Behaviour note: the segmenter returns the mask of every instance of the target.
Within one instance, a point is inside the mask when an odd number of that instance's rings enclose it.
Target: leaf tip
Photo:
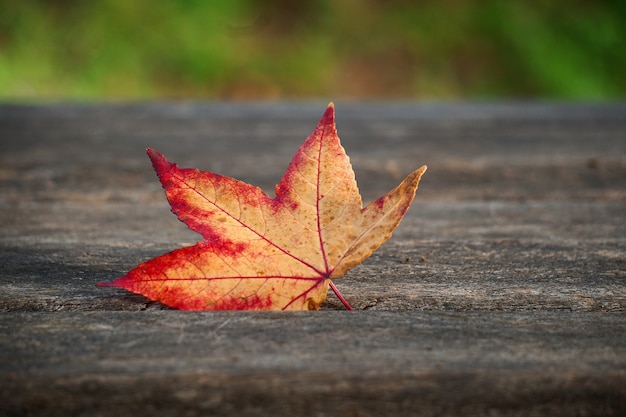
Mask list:
[[[423,175],[427,170],[427,166],[423,165],[404,179],[403,184],[407,184],[413,190],[412,193],[414,194],[418,187],[420,182]]]
[[[147,148],[146,151],[146,152],[150,159],[154,162],[155,159],[164,159],[164,156],[160,153],[151,148]]]
[[[334,103],[330,102],[327,107],[318,125],[318,128],[322,126],[332,126],[334,129],[335,123],[335,114]]]
[[[324,115],[324,117],[326,117],[330,118],[333,122],[334,124],[335,113],[335,109],[333,101],[332,103],[331,101],[328,105]]]
[[[156,151],[151,148],[147,148],[146,152],[151,160],[153,167],[160,179],[164,172],[166,172],[174,165],[167,160],[164,155]]]

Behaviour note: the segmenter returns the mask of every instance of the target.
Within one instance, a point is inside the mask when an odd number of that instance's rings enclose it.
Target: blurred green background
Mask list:
[[[56,99],[105,100],[165,98],[254,99],[322,98],[327,99],[438,99],[529,98],[607,100],[624,98],[626,91],[626,1],[488,1],[453,0],[423,1],[395,0],[176,0],[166,1],[130,0],[0,0],[0,100],[51,100]]]

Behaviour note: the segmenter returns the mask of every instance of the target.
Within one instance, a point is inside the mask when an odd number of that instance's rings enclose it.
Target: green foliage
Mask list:
[[[72,98],[77,99],[207,98],[266,98],[327,97],[429,98],[534,97],[566,99],[613,99],[626,94],[626,53],[626,1],[505,1],[435,0],[416,2],[401,0],[316,0],[306,1],[278,0],[166,0],[162,1],[128,0],[0,0],[0,99]]]

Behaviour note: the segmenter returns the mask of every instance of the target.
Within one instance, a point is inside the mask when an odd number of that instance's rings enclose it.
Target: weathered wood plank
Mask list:
[[[55,416],[84,414],[106,416],[149,414],[166,415],[439,415],[618,415],[626,406],[626,347],[623,342],[626,326],[621,317],[614,314],[546,312],[508,313],[369,312],[267,313],[191,313],[164,311],[160,312],[6,313],[0,316],[2,334],[0,356],[5,375],[0,401],[0,412],[6,415],[44,414]]]
[[[335,283],[359,311],[348,313],[332,295],[319,312],[299,314],[179,313],[120,290],[96,288],[94,283],[119,276],[141,261],[199,239],[172,216],[144,151],[153,146],[181,165],[213,170],[260,185],[270,193],[295,151],[314,126],[325,104],[156,104],[132,105],[0,106],[0,415],[38,415],[298,415],[621,415],[626,406],[626,351],[626,105],[466,104],[450,105],[336,104],[338,130],[352,161],[364,199],[371,200],[391,189],[404,175],[423,164],[430,165],[414,205],[392,239],[371,258]]]

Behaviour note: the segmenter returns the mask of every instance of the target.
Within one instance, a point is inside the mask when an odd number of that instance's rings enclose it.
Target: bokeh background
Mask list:
[[[626,96],[626,1],[592,0],[552,1],[388,0],[99,0],[0,0],[0,100],[54,100],[58,99],[101,100],[184,99],[453,99],[534,98],[568,100],[615,100]]]

